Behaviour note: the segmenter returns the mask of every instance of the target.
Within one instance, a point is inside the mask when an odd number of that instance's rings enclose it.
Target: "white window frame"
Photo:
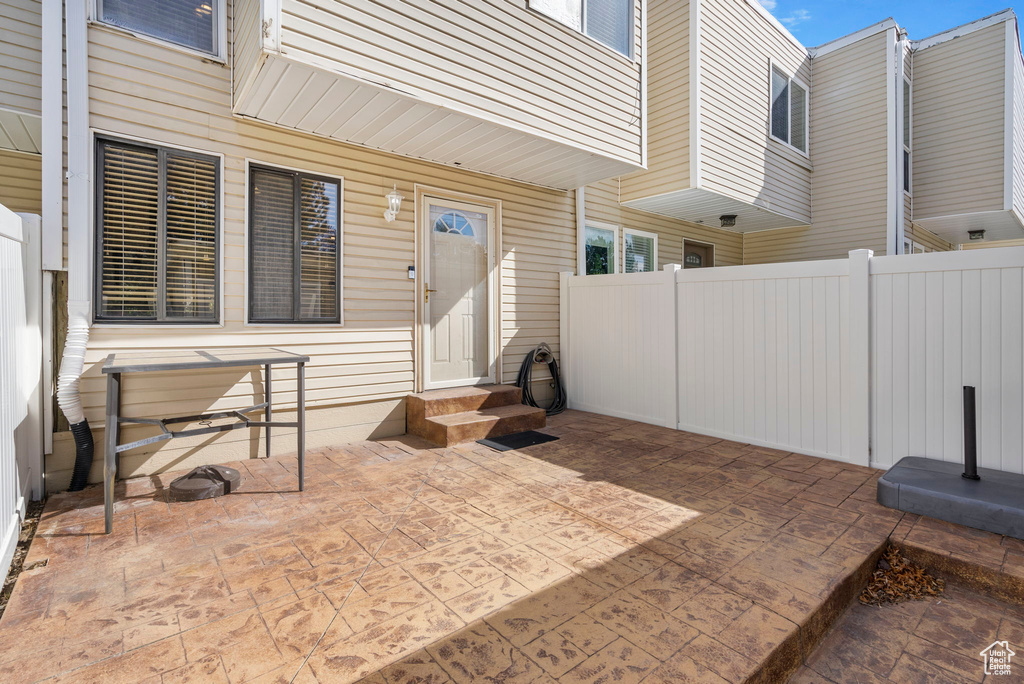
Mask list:
[[[288,166],[246,157],[245,162],[245,177],[243,227],[243,248],[244,252],[243,277],[243,323],[244,327],[302,330],[313,328],[345,328],[345,309],[344,286],[345,271],[344,262],[345,224],[345,181],[344,177],[308,169]],[[337,292],[339,315],[339,321],[277,322],[250,321],[249,286],[251,276],[249,255],[250,245],[250,213],[251,171],[253,166],[260,167],[336,180],[339,184],[338,269],[339,274]]]
[[[619,260],[620,264],[618,267],[617,272],[625,273],[626,235],[632,235],[639,237],[653,239],[653,268],[649,271],[643,272],[654,272],[659,270],[658,263],[658,233],[625,227],[622,228],[622,245],[619,251],[622,256]]]
[[[212,53],[173,42],[159,37],[129,29],[106,22],[102,18],[102,0],[89,0],[89,22],[96,26],[127,35],[190,55],[225,64],[227,63],[227,0],[210,0],[216,11],[215,26],[216,53]]]
[[[767,130],[769,138],[806,158],[810,158],[811,139],[809,121],[809,117],[811,94],[811,89],[804,81],[789,72],[773,60],[769,60],[767,108]],[[806,141],[806,150],[802,150],[789,142],[774,135],[772,128],[772,110],[773,76],[776,71],[789,80],[790,84],[795,83],[805,90],[804,126]],[[788,107],[790,139],[792,137],[792,92],[790,91],[789,108]]]
[[[688,243],[710,248],[710,265],[703,266],[700,268],[710,268],[715,267],[716,247],[714,243],[684,238],[682,244],[680,266],[685,269],[686,247]]]
[[[636,10],[635,1],[631,3],[633,20],[630,26],[629,52],[625,53],[589,35],[586,31],[586,0],[579,0],[581,6],[580,13],[580,27],[572,25],[555,16],[537,8],[535,3],[528,0],[527,6],[529,10],[570,30],[584,37],[621,58],[625,58],[631,62],[636,62],[636,21],[635,16]]]
[[[908,255],[928,253],[929,251],[925,245],[905,236],[904,241],[904,254]]]
[[[905,130],[903,137],[903,151],[907,154],[906,162],[901,158],[901,181],[900,186],[906,196],[913,197],[913,153],[912,149],[913,131],[913,84],[910,79],[904,78],[905,87],[909,87],[910,91],[909,98],[903,104],[904,109],[909,106],[910,111],[908,116],[909,140]],[[899,97],[903,98],[903,92],[901,92]],[[903,123],[901,120],[901,128]]]
[[[584,229],[580,231],[577,240],[577,272],[581,275],[588,275],[586,271],[586,228],[592,228],[609,231],[613,232],[613,258],[615,262],[612,273],[616,273],[621,272],[620,243],[620,226],[613,224],[604,222],[587,220],[584,225]]]

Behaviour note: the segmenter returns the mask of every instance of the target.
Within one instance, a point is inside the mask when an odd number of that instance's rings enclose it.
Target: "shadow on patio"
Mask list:
[[[138,681],[455,682],[742,681],[752,677],[771,682],[796,667],[857,589],[901,514],[874,504],[874,471],[601,416],[569,411],[550,422],[560,441],[503,454],[475,444],[441,450],[404,438],[319,450],[307,459],[307,492],[294,491],[293,459],[242,461],[243,491],[221,499],[167,505],[158,490],[172,475],[120,482],[114,534],[103,536],[100,489],[51,498],[27,562],[47,560],[46,566],[23,573],[0,627],[2,681]]]

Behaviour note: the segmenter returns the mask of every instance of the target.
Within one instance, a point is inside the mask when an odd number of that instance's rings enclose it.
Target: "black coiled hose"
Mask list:
[[[522,402],[530,407],[545,408],[547,416],[560,415],[567,407],[567,396],[561,381],[557,363],[551,349],[547,343],[542,343],[526,355],[518,373],[516,385],[522,389]],[[547,363],[554,384],[555,396],[550,407],[541,407],[534,398],[532,391],[532,371],[534,363]]]
[[[94,454],[94,446],[92,433],[87,420],[69,426],[76,445],[76,455],[71,482],[68,491],[81,491],[87,485]]]

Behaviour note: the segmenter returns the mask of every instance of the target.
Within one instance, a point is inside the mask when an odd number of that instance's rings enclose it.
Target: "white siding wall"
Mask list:
[[[873,390],[872,465],[885,468],[906,456],[921,456],[954,462],[963,462],[962,385],[977,387],[978,415],[978,453],[980,466],[1019,473],[1024,472],[1024,355],[1024,248],[1014,248],[879,258],[871,260]]]
[[[281,50],[287,57],[372,83],[383,84],[416,97],[425,92],[444,99],[455,110],[514,128],[637,163],[641,160],[640,63],[626,58],[585,36],[527,8],[525,1],[480,0],[470,3],[453,0],[426,2],[422,0],[282,0]],[[640,24],[636,24],[636,54],[640,57]],[[639,19],[640,0],[634,5]]]
[[[1006,28],[1003,22],[915,52],[914,58],[914,202],[915,220],[976,212],[1004,210],[1005,94]]]
[[[1012,165],[1013,179],[1012,208],[1017,212],[1018,216],[1024,218],[1024,60],[1021,56],[1018,43],[1014,42],[1008,48],[1012,50],[1013,70],[1013,127],[1012,131],[1013,141],[1012,151],[1013,157]]]
[[[41,0],[0,0],[0,107],[38,115],[41,111],[40,75],[41,71]]]
[[[879,253],[885,253],[888,197],[887,86],[886,78],[890,56],[887,33],[883,31],[811,60],[814,86],[811,92],[811,146],[814,164],[812,226],[752,233],[744,235],[744,263],[758,263],[843,257],[853,249],[871,249]]]
[[[805,157],[769,138],[770,59],[791,75],[795,75],[810,87],[810,101],[814,102],[816,94],[806,49],[794,43],[744,0],[700,0],[701,66],[701,166],[700,185],[704,188],[808,222],[811,218],[811,165]],[[813,152],[817,139],[813,130],[810,134],[810,146]]]

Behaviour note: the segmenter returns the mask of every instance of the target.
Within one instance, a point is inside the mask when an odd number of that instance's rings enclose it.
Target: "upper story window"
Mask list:
[[[566,25],[591,37],[605,45],[628,57],[632,57],[634,32],[634,0],[529,0],[530,7]]]
[[[97,321],[163,323],[215,323],[218,319],[219,208],[218,204],[220,159],[170,148],[100,139],[97,145],[97,247],[96,317]]]
[[[341,180],[304,173],[254,165],[250,168],[249,246],[249,321],[255,323],[341,323]]]
[[[771,66],[771,94],[770,133],[772,137],[806,154],[808,139],[808,89],[802,82],[785,74],[777,67]]]
[[[98,17],[102,22],[131,31],[147,35],[164,41],[217,56],[219,51],[220,15],[221,0],[97,0]]]

